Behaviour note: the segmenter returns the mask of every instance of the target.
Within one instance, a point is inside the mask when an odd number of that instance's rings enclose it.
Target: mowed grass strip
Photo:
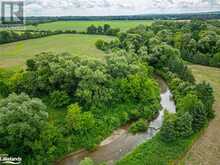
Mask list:
[[[0,45],[0,68],[20,67],[24,66],[25,63],[27,59],[32,58],[33,56],[42,52],[51,52],[58,53],[67,52],[76,55],[83,56],[87,58],[91,58],[104,59],[104,52],[99,50],[95,47],[95,42],[99,39],[103,39],[107,41],[109,41],[113,39],[113,37],[94,35],[89,35],[67,34],[62,34],[60,35],[56,35],[43,38],[26,40],[7,44]]]
[[[137,20],[131,21],[127,20],[124,20],[120,21],[58,21],[56,22],[39,24],[38,26],[27,26],[26,29],[31,30],[49,30],[53,31],[58,30],[71,30],[82,31],[86,31],[87,27],[93,24],[93,25],[98,26],[103,26],[104,24],[108,24],[113,28],[119,28],[122,30],[120,31],[125,31],[129,29],[137,26],[141,24],[150,26],[153,22],[154,21],[148,20]]]

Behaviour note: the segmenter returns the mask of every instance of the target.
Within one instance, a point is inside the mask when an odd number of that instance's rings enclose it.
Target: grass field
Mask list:
[[[61,21],[49,23],[40,24],[37,26],[27,26],[26,29],[33,30],[53,30],[51,31],[58,30],[71,30],[84,31],[86,30],[88,26],[92,25],[92,24],[96,26],[103,26],[104,24],[108,24],[112,26],[114,28],[119,28],[123,31],[127,30],[130,28],[135,27],[140,24],[151,25],[153,21],[143,20],[140,21],[137,20],[133,21]]]
[[[38,54],[42,52],[54,52],[58,53],[63,52],[69,52],[69,53],[78,55],[82,56],[98,58],[104,58],[104,53],[96,48],[95,46],[95,42],[99,39],[110,40],[113,38],[111,37],[106,36],[90,35],[81,35],[67,34],[63,34],[61,35],[50,36],[48,37],[28,40],[16,42],[13,43],[0,45],[0,68],[5,68],[18,67],[23,66],[26,60],[32,57],[36,54]]]
[[[193,74],[198,82],[200,82],[205,81],[210,83],[214,89],[215,98],[216,100],[214,106],[214,108],[216,112],[216,118],[212,121],[210,122],[209,126],[201,137],[193,146],[184,159],[182,164],[193,165],[215,165],[219,164],[220,160],[220,154],[219,156],[220,148],[220,128],[219,130],[220,122],[220,69],[197,65],[189,65],[192,70]]]

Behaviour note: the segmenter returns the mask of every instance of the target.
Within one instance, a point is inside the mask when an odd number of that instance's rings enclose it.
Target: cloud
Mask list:
[[[33,15],[43,15],[56,16],[73,15],[71,16],[78,15],[88,15],[86,16],[95,15],[117,15],[138,14],[161,13],[175,13],[203,11],[209,11],[220,10],[220,0],[135,0],[137,1],[131,0],[26,0],[26,13],[28,16]]]

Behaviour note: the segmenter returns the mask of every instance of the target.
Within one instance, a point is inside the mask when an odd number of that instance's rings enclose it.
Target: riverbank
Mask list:
[[[123,128],[117,130],[109,137],[103,141],[95,151],[91,152],[84,150],[80,152],[74,153],[68,156],[58,163],[56,164],[59,165],[78,165],[80,161],[84,159],[85,157],[89,157],[93,159],[96,163],[107,162],[107,164],[112,164],[123,157],[125,155],[130,152],[139,145],[150,139],[156,135],[162,125],[164,113],[164,109],[166,109],[170,112],[174,113],[176,107],[174,101],[170,98],[172,98],[172,95],[170,91],[165,83],[162,79],[158,79],[161,89],[161,106],[164,108],[160,112],[157,118],[150,123],[149,128],[146,132],[133,135],[133,134],[129,133],[127,127],[121,127]]]

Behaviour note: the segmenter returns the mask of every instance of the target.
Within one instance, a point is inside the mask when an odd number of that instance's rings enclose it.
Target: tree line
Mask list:
[[[109,35],[113,36],[117,35],[118,32],[120,32],[120,29],[116,28],[115,29],[113,28],[108,24],[104,24],[103,26],[99,26],[97,27],[93,25],[89,26],[86,31],[78,32],[75,30],[58,30],[54,31],[48,30],[22,30],[18,31],[8,30],[4,30],[0,31],[0,44],[9,43],[18,41],[31,39],[44,37],[52,35],[65,34],[92,34],[105,35]],[[38,24],[34,25],[37,26],[37,25]]]
[[[52,32],[54,31],[42,31],[38,32],[32,31],[17,31],[19,32],[6,30],[2,30],[4,31],[0,31],[0,44],[9,43],[18,41],[31,39],[45,37],[47,36],[59,34],[61,32],[56,31]]]
[[[143,25],[128,30],[128,34],[123,34],[124,36],[129,35],[132,41],[136,35],[136,40],[142,39],[141,45],[148,44],[148,46],[155,44],[166,44],[171,46],[179,50],[180,54],[183,59],[194,63],[211,66],[220,67],[220,49],[219,51],[220,43],[220,32],[218,26],[218,22],[210,21],[193,20],[191,21],[157,21],[150,26],[151,27],[146,27]],[[116,47],[120,40],[122,36],[119,36],[118,39],[110,43],[106,43],[105,41],[99,40],[96,44],[97,48],[104,50],[112,49],[112,47]],[[125,45],[118,45],[118,49],[119,48],[127,47],[129,43],[124,43]],[[136,45],[140,42],[138,40],[134,48],[136,51],[140,45]],[[133,34],[133,39],[131,38]]]
[[[109,24],[105,24],[102,26],[97,26],[97,27],[94,25],[92,25],[87,28],[87,34],[99,34],[103,35],[102,34],[106,35],[110,35],[114,36],[118,34],[119,31],[120,33],[120,29],[118,28],[112,28]]]

